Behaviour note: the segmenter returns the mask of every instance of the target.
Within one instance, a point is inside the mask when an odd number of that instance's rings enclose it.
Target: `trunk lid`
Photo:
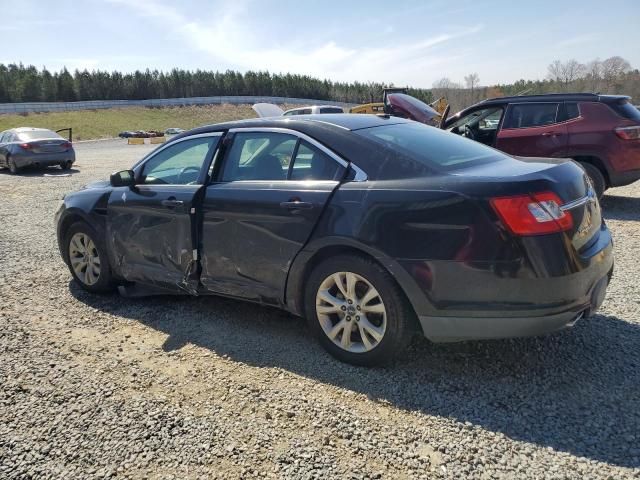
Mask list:
[[[596,240],[602,224],[601,209],[592,185],[586,173],[576,162],[561,159],[517,158],[507,159],[456,171],[453,175],[462,175],[472,177],[475,181],[495,183],[495,197],[505,197],[524,194],[532,195],[550,191],[558,197],[561,203],[560,208],[565,215],[571,216],[571,227],[563,232],[568,238],[577,252],[582,252]]]
[[[64,139],[57,139],[53,138],[51,139],[43,139],[33,140],[21,143],[21,145],[28,145],[27,151],[37,154],[41,154],[60,153],[68,151],[71,147],[71,143]]]

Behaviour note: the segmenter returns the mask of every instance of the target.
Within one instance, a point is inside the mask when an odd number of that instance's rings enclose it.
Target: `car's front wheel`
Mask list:
[[[67,230],[64,243],[70,272],[78,284],[84,289],[91,292],[104,292],[113,291],[114,283],[105,249],[96,232],[90,226],[83,222],[77,222]]]
[[[404,350],[413,336],[414,313],[395,281],[382,267],[373,261],[363,257],[342,255],[328,259],[317,266],[308,279],[305,297],[305,310],[310,327],[315,333],[326,350],[338,359],[352,364],[369,366],[387,362]]]

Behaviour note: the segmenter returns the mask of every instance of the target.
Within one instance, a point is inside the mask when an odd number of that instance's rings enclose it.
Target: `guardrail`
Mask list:
[[[301,105],[335,105],[343,107],[350,107],[354,104],[324,100],[320,100],[284,97],[262,96],[215,96],[211,97],[196,97],[163,99],[129,100],[82,101],[74,102],[38,102],[16,103],[0,103],[0,113],[13,114],[47,112],[119,108],[138,107],[142,106],[151,108],[158,107],[231,104],[237,105],[242,104],[267,103]]]

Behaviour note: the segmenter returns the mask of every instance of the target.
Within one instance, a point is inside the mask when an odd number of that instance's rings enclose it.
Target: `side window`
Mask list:
[[[538,127],[552,124],[556,122],[559,104],[557,103],[526,103],[522,104],[510,104],[503,128],[519,128]]]
[[[566,115],[566,120],[569,120],[575,118],[579,118],[580,114],[579,108],[577,103],[572,102],[570,103],[565,103]]]
[[[291,180],[338,180],[344,172],[344,168],[329,156],[316,147],[304,141],[301,141],[291,170]]]
[[[297,143],[297,137],[287,134],[266,132],[235,133],[232,145],[227,154],[223,166],[221,180],[225,182],[243,180],[286,180],[289,166]]]
[[[152,157],[144,164],[142,174],[142,184],[161,184],[184,185],[196,183],[204,163],[211,148],[217,146],[220,136],[208,136],[195,138],[179,142],[164,149]]]
[[[0,143],[5,143],[6,139],[8,135],[8,134],[3,132],[1,133],[0,134]]]
[[[468,127],[474,130],[478,129],[487,130],[497,130],[501,116],[503,111],[502,107],[493,107],[473,111],[459,119],[448,128],[455,133],[464,133],[465,127]]]
[[[344,113],[343,109],[335,107],[323,107],[320,109],[320,113],[324,114],[333,113]]]

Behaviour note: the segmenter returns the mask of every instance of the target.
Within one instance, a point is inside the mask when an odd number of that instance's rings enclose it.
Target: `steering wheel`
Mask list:
[[[182,185],[182,176],[187,172],[191,170],[196,172],[196,178],[197,180],[197,175],[200,171],[200,167],[192,166],[186,166],[181,169],[178,174],[177,179],[178,183]],[[191,183],[193,182],[188,182]]]
[[[474,131],[470,126],[469,124],[466,124],[465,123],[463,136],[467,138],[472,140],[476,140],[476,135]]]

